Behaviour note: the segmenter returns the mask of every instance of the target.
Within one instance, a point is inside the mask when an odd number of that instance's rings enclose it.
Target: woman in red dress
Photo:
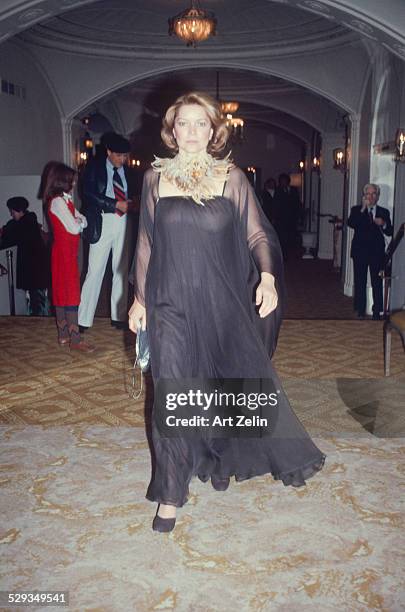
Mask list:
[[[78,323],[78,309],[80,302],[80,276],[78,264],[79,235],[87,225],[86,218],[77,211],[72,200],[72,191],[76,171],[60,162],[49,162],[42,173],[40,192],[44,205],[52,235],[51,267],[52,283],[52,296],[56,314],[56,320],[58,332],[58,341],[60,345],[70,345],[71,349],[87,352],[92,352],[95,348],[81,339]]]

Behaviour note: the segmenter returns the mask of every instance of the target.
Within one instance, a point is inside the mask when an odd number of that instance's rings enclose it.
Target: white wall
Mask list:
[[[62,135],[60,117],[57,106],[45,79],[34,62],[31,56],[22,51],[22,48],[13,41],[0,46],[0,77],[26,89],[26,99],[0,92],[0,171],[2,176],[15,175],[40,174],[44,165],[51,159],[62,160]]]
[[[360,122],[359,145],[358,170],[358,176],[357,203],[361,203],[362,188],[366,183],[370,182],[370,166],[371,144],[372,110],[372,80],[371,75],[366,86]]]
[[[344,176],[342,172],[333,168],[333,149],[340,147],[344,149],[344,135],[341,133],[325,133],[322,137],[321,174],[321,214],[332,214],[342,218],[343,214],[343,192]],[[320,217],[320,228],[318,258],[322,259],[333,259],[333,226],[327,217]]]
[[[404,81],[403,63],[396,59],[382,48],[374,50],[372,75],[364,97],[359,133],[359,155],[357,169],[357,201],[351,201],[350,205],[360,203],[361,190],[366,181],[380,185],[381,192],[379,204],[389,209],[392,219],[395,213],[395,225],[397,230],[400,222],[399,215],[405,222],[405,211],[401,196],[405,191],[401,184],[404,172],[397,167],[393,159],[393,152],[378,153],[374,147],[394,140],[396,130],[405,116]],[[391,306],[396,309],[402,304],[405,294],[402,286],[405,282],[405,267],[400,258],[404,252],[402,244],[396,256],[393,275],[398,277],[393,280]],[[352,264],[349,254],[353,230],[348,230],[346,258],[345,291],[346,295],[353,295],[353,277]],[[367,313],[371,314],[372,296],[370,279],[368,279],[367,306]]]
[[[405,303],[405,238],[403,238],[394,256],[393,263],[393,277],[391,289],[391,309],[394,310],[404,307]],[[401,224],[405,222],[405,163],[398,163],[396,170],[396,182],[394,199],[395,205],[394,209],[395,215],[394,232],[397,232]],[[401,81],[400,97],[398,107],[400,115],[398,127],[405,127],[405,63],[397,61],[396,64],[397,72]]]

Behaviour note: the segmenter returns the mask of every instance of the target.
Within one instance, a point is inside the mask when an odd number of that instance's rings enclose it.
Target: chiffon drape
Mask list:
[[[232,168],[222,194],[198,206],[190,197],[174,196],[159,198],[159,175],[151,170],[145,174],[141,204],[140,222],[136,253],[135,292],[138,301],[146,307],[152,374],[155,383],[161,379],[208,378],[247,378],[272,379],[279,395],[277,419],[265,436],[256,438],[164,437],[159,433],[155,416],[158,412],[155,404],[152,416],[152,435],[155,457],[155,469],[147,494],[149,500],[181,506],[187,501],[189,481],[197,474],[204,482],[213,474],[221,478],[234,475],[237,481],[268,473],[286,485],[300,486],[323,466],[325,456],[315,445],[293,411],[270,360],[276,346],[284,303],[283,261],[276,233],[267,220],[244,173],[239,168]],[[259,318],[255,304],[255,290],[262,271],[274,274],[279,299],[277,308],[265,319]]]

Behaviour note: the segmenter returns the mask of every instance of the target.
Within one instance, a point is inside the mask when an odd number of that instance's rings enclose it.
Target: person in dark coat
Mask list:
[[[301,213],[301,205],[298,190],[290,185],[291,180],[288,174],[283,173],[279,175],[278,184],[274,198],[274,226],[278,235],[282,249],[284,259],[286,259],[290,250],[297,244],[298,229],[298,225]]]
[[[49,312],[47,293],[50,277],[48,252],[42,237],[36,214],[27,210],[29,206],[28,200],[23,197],[13,197],[8,199],[6,204],[9,209],[12,218],[0,231],[0,249],[4,249],[17,246],[17,266],[16,283],[17,289],[28,291],[29,295],[29,314],[37,316],[47,316]]]
[[[393,229],[388,209],[377,205],[381,189],[375,184],[366,184],[363,189],[363,197],[362,204],[352,207],[348,222],[348,226],[354,229],[354,234],[351,246],[351,256],[353,260],[354,274],[354,309],[358,314],[358,318],[364,318],[366,310],[366,299],[367,273],[369,268],[373,295],[373,304],[372,311],[374,320],[380,320],[383,309],[383,299],[382,280],[379,274],[383,267],[385,250],[385,242],[384,235],[392,237]]]
[[[262,207],[265,214],[268,220],[273,224],[275,220],[275,202],[276,182],[274,178],[269,178],[265,181],[264,188],[262,194]]]

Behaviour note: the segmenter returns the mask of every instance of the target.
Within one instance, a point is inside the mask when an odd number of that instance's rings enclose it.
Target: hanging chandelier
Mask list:
[[[230,135],[235,142],[242,142],[243,138],[243,134],[244,120],[239,117],[234,117],[233,115],[239,108],[239,103],[235,101],[220,101],[219,80],[219,70],[216,73],[216,98],[219,104],[221,109],[222,115],[226,120],[226,124],[230,130]]]
[[[169,19],[169,35],[175,34],[177,37],[186,42],[187,46],[191,46],[196,47],[197,42],[201,42],[205,40],[210,36],[216,34],[216,30],[217,20],[212,12],[207,12],[200,8],[198,0],[191,0],[191,6],[179,14]]]
[[[239,103],[235,101],[223,101],[219,104],[221,104],[221,109],[222,113],[226,115],[230,114],[232,115],[237,112],[237,111],[239,107]]]

